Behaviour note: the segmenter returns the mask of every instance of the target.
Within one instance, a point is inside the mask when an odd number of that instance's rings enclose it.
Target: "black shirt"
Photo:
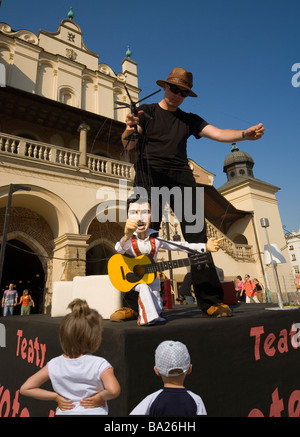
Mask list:
[[[149,413],[150,416],[193,416],[197,415],[197,405],[195,401],[185,388],[178,388],[164,387],[162,391],[156,398],[153,402],[150,408]]]
[[[147,105],[142,105],[138,108],[143,111],[152,118],[143,115],[140,116],[140,124],[143,130],[143,136],[139,143],[139,149],[140,153],[138,161],[146,163],[152,167],[159,169],[189,170],[187,154],[187,139],[192,135],[197,139],[201,137],[200,132],[208,123],[196,114],[184,112],[178,108],[175,112],[162,109],[158,103]]]

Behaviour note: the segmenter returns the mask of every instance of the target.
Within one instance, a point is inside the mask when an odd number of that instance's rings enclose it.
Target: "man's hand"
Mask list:
[[[132,114],[128,114],[125,121],[126,123],[126,128],[133,128],[134,126],[139,124],[139,116],[145,111],[138,111],[137,115]]]
[[[264,134],[264,130],[265,130],[262,123],[260,123],[256,125],[251,127],[244,131],[244,135],[243,136],[245,140],[256,140],[261,138]]]
[[[210,252],[216,252],[220,249],[219,242],[224,239],[223,238],[215,239],[217,238],[209,238],[206,244],[207,251]]]
[[[139,124],[139,117],[143,112],[144,111],[139,111],[137,115],[132,114],[128,114],[125,121],[126,123],[126,127],[123,133],[121,138],[122,140],[123,146],[129,149],[132,147],[128,147],[128,136],[130,139],[130,135],[137,129],[137,130],[140,134],[142,130]]]
[[[264,134],[264,128],[262,122],[245,130],[221,129],[216,127],[212,125],[208,125],[203,128],[199,134],[200,136],[217,141],[222,142],[229,143],[242,141],[247,140],[257,140],[261,138]]]

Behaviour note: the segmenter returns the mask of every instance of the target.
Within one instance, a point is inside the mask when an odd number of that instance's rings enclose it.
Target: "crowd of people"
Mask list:
[[[241,275],[236,276],[235,287],[238,302],[255,303],[262,303],[266,301],[265,286],[255,277],[252,281],[249,274],[245,274],[243,282]]]
[[[238,303],[244,302],[247,303],[260,303],[267,302],[267,297],[265,291],[265,286],[255,277],[252,281],[247,273],[243,278],[239,275],[234,279],[235,286],[236,296]],[[189,271],[185,276],[183,281],[179,289],[179,297],[176,299],[178,302],[190,304],[195,302],[192,284],[191,274]]]

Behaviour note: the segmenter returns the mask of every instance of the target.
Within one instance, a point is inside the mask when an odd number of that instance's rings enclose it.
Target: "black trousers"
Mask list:
[[[178,197],[170,195],[170,206],[173,211],[181,210],[180,223],[183,236],[186,241],[192,243],[207,243],[206,229],[204,217],[204,211],[200,211],[203,216],[203,229],[196,232],[193,231],[199,228],[198,224],[202,222],[196,214],[199,210],[198,206],[199,198],[195,181],[191,172],[182,172],[171,170],[165,171],[146,167],[142,167],[137,166],[134,186],[138,189],[141,187],[145,189],[151,202],[151,216],[159,218],[150,225],[154,230],[159,230],[161,222],[164,205],[162,204],[164,200],[163,197],[157,202],[157,190],[166,187],[170,190],[177,186],[181,191],[181,205],[176,204]],[[223,292],[215,266],[211,254],[208,253],[208,267],[191,265],[191,270],[194,290],[197,301],[198,307],[203,310],[207,309],[211,306],[222,302],[223,296]],[[158,204],[159,210],[153,210]],[[190,219],[195,216],[194,222]],[[173,190],[174,193],[179,191]]]

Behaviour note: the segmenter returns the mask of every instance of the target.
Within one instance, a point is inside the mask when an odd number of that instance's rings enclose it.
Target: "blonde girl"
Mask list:
[[[120,387],[111,365],[102,357],[91,355],[99,348],[102,339],[103,319],[96,310],[90,309],[86,301],[77,298],[68,305],[72,312],[64,317],[60,326],[59,335],[61,345],[64,353],[57,357],[50,360],[45,367],[32,376],[21,386],[20,393],[25,396],[29,396],[41,400],[57,401],[58,405],[55,415],[101,415],[108,414],[107,401],[116,398],[120,392]],[[39,388],[50,379],[54,392]]]

